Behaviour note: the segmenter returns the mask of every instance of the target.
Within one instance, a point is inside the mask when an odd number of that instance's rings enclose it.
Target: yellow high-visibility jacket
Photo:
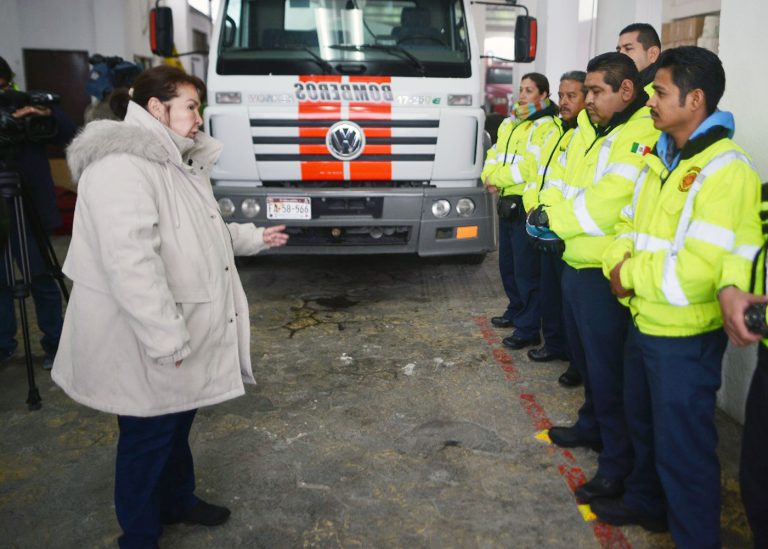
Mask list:
[[[648,96],[643,92],[623,113],[614,118],[620,121],[614,126],[603,129],[593,126],[585,109],[578,115],[578,127],[569,145],[566,168],[562,180],[552,182],[550,187],[540,194],[540,202],[545,205],[550,227],[565,243],[564,261],[574,268],[601,268],[603,253],[613,240],[621,209],[631,201],[635,181],[643,164],[643,155],[649,153],[661,133],[653,127],[649,109],[643,106]]]
[[[526,184],[536,179],[540,160],[545,154],[549,154],[560,132],[560,127],[551,113],[556,112],[553,107],[537,113],[541,116],[514,123],[511,118],[505,119],[499,127],[497,142],[488,150],[481,178],[500,189],[501,196],[522,195]],[[544,151],[546,146],[550,147],[548,151]]]
[[[635,292],[628,303],[639,330],[645,334],[661,336],[691,336],[716,329],[723,324],[716,293],[718,289],[733,284],[748,291],[752,261],[762,243],[760,212],[761,182],[751,162],[742,149],[725,136],[724,126],[716,125],[713,132],[706,133],[685,147],[679,162],[671,172],[656,153],[647,156],[631,202],[622,211],[616,238],[604,254],[603,271],[608,278],[612,269],[629,253],[631,257],[622,266],[620,274],[622,286]],[[658,144],[666,143],[669,136],[665,134]],[[710,118],[727,113],[715,113]]]
[[[557,181],[562,179],[562,175],[565,171],[566,161],[567,156],[566,152],[569,144],[575,132],[575,127],[571,127],[560,133],[557,140],[551,139],[554,143],[553,147],[548,144],[542,150],[542,155],[537,174],[537,180],[526,184],[523,195],[524,210],[527,212],[535,208],[540,204],[539,195],[543,190],[547,189],[552,181]],[[562,120],[558,118],[561,132],[564,128]],[[549,155],[545,154],[545,150],[549,150]]]

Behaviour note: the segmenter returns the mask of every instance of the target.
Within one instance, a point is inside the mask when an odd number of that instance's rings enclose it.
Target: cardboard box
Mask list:
[[[716,54],[718,54],[719,48],[719,38],[705,37],[703,36],[697,39],[697,46],[703,48],[707,49],[711,51]]]
[[[672,34],[672,23],[662,23],[661,39],[662,45],[670,43],[672,40],[671,36]]]
[[[676,20],[671,23],[669,41],[674,42],[695,40],[701,36],[704,25],[705,16],[697,16]]]
[[[717,15],[709,15],[704,17],[704,23],[701,37],[714,38],[719,38],[719,33],[720,17]]]

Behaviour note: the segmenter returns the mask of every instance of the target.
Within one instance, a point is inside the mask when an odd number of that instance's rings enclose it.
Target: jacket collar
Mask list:
[[[614,114],[609,121],[608,125],[604,127],[596,126],[595,130],[598,136],[602,136],[611,133],[616,127],[625,123],[637,112],[645,106],[649,98],[648,94],[641,88],[636,98],[623,110]]]
[[[126,124],[133,125],[144,128],[151,132],[158,140],[167,153],[168,162],[178,165],[195,165],[208,172],[218,159],[223,147],[221,143],[202,132],[198,133],[195,139],[187,138],[176,134],[169,128],[154,118],[148,111],[131,101],[129,105],[125,120]]]
[[[125,121],[98,120],[87,124],[67,149],[67,159],[74,181],[77,181],[88,166],[112,154],[128,154],[156,163],[171,163],[179,166],[186,165],[193,165],[207,173],[219,157],[223,146],[218,141],[200,132],[194,140],[177,136],[185,153],[176,145],[163,124],[156,120],[145,110],[137,104],[130,101]]]
[[[721,111],[715,111],[702,122],[689,138],[682,150],[678,150],[671,136],[667,132],[662,133],[654,148],[652,153],[659,158],[669,172],[676,168],[680,161],[690,158],[701,152],[716,142],[724,138],[731,138],[735,130],[735,123],[733,115],[729,112]]]

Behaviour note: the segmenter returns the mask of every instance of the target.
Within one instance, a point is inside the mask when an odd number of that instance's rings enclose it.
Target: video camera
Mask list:
[[[60,100],[60,96],[56,94],[47,92],[25,92],[13,90],[0,92],[0,146],[7,144],[27,142],[40,142],[48,140],[54,137],[58,130],[55,118],[51,116],[32,114],[18,118],[13,115],[17,110],[26,106],[39,106],[46,107],[58,104]]]
[[[115,89],[124,88],[129,88],[137,76],[141,73],[142,69],[140,66],[126,61],[122,58],[118,56],[104,56],[100,54],[94,54],[88,60],[92,67],[89,81],[86,85],[86,90],[89,95],[100,101]]]

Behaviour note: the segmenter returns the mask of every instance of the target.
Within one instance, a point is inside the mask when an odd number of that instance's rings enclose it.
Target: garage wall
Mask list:
[[[736,122],[735,141],[744,148],[752,158],[762,180],[768,182],[768,148],[765,143],[765,123],[768,118],[768,109],[765,102],[765,91],[768,87],[768,73],[765,69],[765,60],[768,56],[768,45],[762,37],[765,23],[768,19],[768,3],[764,0],[722,0],[720,28],[720,55],[726,74],[726,91],[721,103],[721,108],[733,112]],[[723,364],[723,384],[719,400],[721,407],[730,415],[742,421],[748,385],[756,364],[756,347],[738,349],[729,347]]]

